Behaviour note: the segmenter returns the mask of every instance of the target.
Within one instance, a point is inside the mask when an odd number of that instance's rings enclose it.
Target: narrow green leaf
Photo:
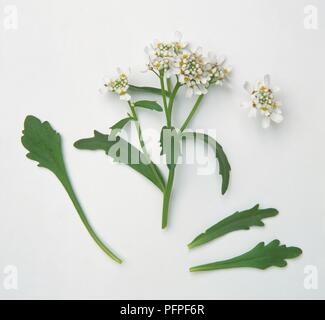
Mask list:
[[[94,137],[79,140],[74,143],[74,145],[77,149],[86,150],[103,150],[109,156],[113,158],[115,162],[123,163],[127,165],[144,176],[157,186],[161,191],[164,191],[165,183],[162,175],[158,167],[153,163],[147,160],[144,154],[128,142],[122,138],[118,136],[110,135],[106,135],[101,133],[97,131],[94,131]],[[151,171],[155,169],[156,175]],[[158,176],[159,178],[155,177]]]
[[[129,85],[129,89],[132,91],[140,91],[152,94],[162,95],[162,92],[160,88],[151,87],[145,86],[141,86]],[[166,95],[168,96],[171,94],[168,92],[166,92]]]
[[[287,264],[286,259],[292,259],[297,257],[302,254],[302,250],[297,247],[288,247],[285,245],[280,245],[280,240],[274,240],[267,245],[262,242],[246,253],[234,258],[228,260],[220,261],[203,265],[192,267],[190,268],[190,272],[207,271],[222,269],[235,268],[240,268],[244,267],[261,269],[263,270],[273,266],[284,268]]]
[[[192,248],[202,245],[206,243],[222,236],[228,233],[239,230],[247,230],[253,226],[264,226],[263,219],[276,216],[279,212],[275,209],[271,208],[263,209],[259,209],[259,205],[257,205],[252,208],[241,212],[236,212],[233,214],[217,223],[195,238],[187,247]]]
[[[125,118],[124,118],[120,120],[112,126],[111,125],[110,129],[115,130],[122,130],[127,123],[132,120],[134,119],[131,117],[127,117]]]
[[[167,165],[169,169],[173,169],[176,167],[178,158],[180,155],[181,151],[180,146],[181,148],[181,144],[182,134],[173,127],[170,128],[166,126],[164,126],[161,131],[160,140],[161,151],[161,155],[166,155],[166,159]]]
[[[140,100],[140,101],[135,102],[135,106],[138,107],[140,107],[156,111],[161,112],[163,111],[162,107],[155,101],[144,100]]]
[[[87,230],[99,247],[109,256],[119,264],[123,261],[113,253],[101,240],[96,234],[89,223],[87,218],[74,191],[66,169],[62,150],[61,135],[52,128],[49,122],[42,122],[37,118],[33,116],[27,116],[24,125],[23,135],[21,140],[23,145],[29,152],[26,156],[30,159],[38,162],[38,166],[46,168],[56,175],[56,176],[62,184],[67,192],[81,219]]]
[[[219,174],[221,175],[222,179],[222,186],[221,191],[224,195],[228,188],[229,184],[230,174],[231,168],[229,162],[225,153],[224,152],[222,147],[216,140],[209,136],[209,135],[197,132],[184,132],[183,135],[185,137],[194,137],[196,142],[197,138],[204,141],[204,142],[212,147],[215,153],[215,155],[219,163]]]

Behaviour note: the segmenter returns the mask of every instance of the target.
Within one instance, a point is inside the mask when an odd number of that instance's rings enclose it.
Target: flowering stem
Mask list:
[[[169,93],[169,95],[172,91],[172,85],[170,77],[169,79],[168,77],[166,83],[167,81],[167,89]]]
[[[181,132],[182,132],[186,129],[188,125],[198,108],[204,96],[205,95],[200,95],[196,101],[190,113],[186,119],[184,123],[181,128]]]
[[[160,82],[162,94],[164,109],[166,117],[167,126],[170,127],[171,125],[171,119],[169,117],[167,101],[166,94],[165,86],[164,81],[164,75],[162,70],[160,73]]]
[[[168,117],[170,121],[170,125],[171,124],[172,114],[172,110],[174,101],[179,88],[180,88],[181,84],[177,81],[177,82],[172,92],[171,93],[169,100],[168,109]]]
[[[164,194],[163,202],[162,223],[162,227],[163,229],[167,227],[168,220],[169,204],[173,185],[175,173],[175,170],[176,166],[173,167],[169,169],[167,184],[166,187]],[[172,110],[175,98],[179,88],[180,88],[181,85],[178,80],[174,88],[171,93],[169,100],[166,117],[168,121],[167,123],[167,127],[171,129],[172,111]]]
[[[175,172],[175,168],[170,168],[169,171],[167,183],[165,192],[164,193],[163,204],[162,223],[162,229],[166,228],[167,227],[168,219],[169,205],[171,193],[173,185]]]
[[[165,182],[164,182],[162,177],[158,174],[150,158],[149,154],[147,150],[143,139],[142,132],[138,118],[137,114],[134,107],[130,101],[128,102],[132,116],[134,119],[140,145],[151,169],[156,178],[159,183],[160,186],[163,191],[165,190]]]

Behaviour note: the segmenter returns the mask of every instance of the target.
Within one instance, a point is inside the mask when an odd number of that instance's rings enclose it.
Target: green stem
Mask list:
[[[169,117],[168,107],[167,102],[165,86],[164,81],[164,74],[161,70],[160,75],[160,82],[162,94],[164,109],[166,117],[167,126],[170,127],[171,125],[171,119]]]
[[[162,227],[163,229],[167,227],[168,219],[169,205],[174,179],[176,166],[173,166],[175,167],[169,169],[167,185],[164,194],[163,202],[162,223]],[[172,119],[172,110],[175,98],[179,88],[180,88],[181,84],[177,81],[177,82],[170,96],[169,101],[167,108],[165,108],[166,117],[167,121],[167,127],[171,129]],[[165,92],[163,77],[161,77],[161,88],[163,93]],[[168,80],[167,83],[168,85]]]
[[[192,119],[192,118],[197,110],[204,96],[205,95],[200,95],[194,105],[191,111],[185,121],[181,128],[181,132],[183,132],[187,127],[189,123]]]
[[[171,94],[172,90],[172,85],[170,77],[169,79],[168,77],[166,83],[167,81],[167,89],[169,94]]]
[[[168,117],[170,121],[170,125],[171,125],[172,115],[172,110],[175,98],[179,88],[181,87],[181,85],[177,80],[177,82],[171,94],[169,99],[168,110]]]
[[[156,178],[159,183],[161,190],[165,191],[165,184],[162,177],[158,174],[151,160],[148,152],[145,145],[143,138],[142,132],[138,118],[137,114],[133,105],[129,102],[129,106],[131,111],[131,113],[135,121],[135,126],[137,131],[139,142],[147,161],[152,171]]]
[[[164,193],[163,204],[162,223],[162,227],[163,229],[167,227],[168,219],[168,215],[170,198],[173,185],[175,172],[175,168],[171,168],[169,171],[168,179],[165,192]]]
[[[90,224],[84,212],[76,195],[74,191],[71,183],[69,179],[67,178],[63,181],[61,181],[71,200],[73,204],[79,215],[79,216],[90,235],[100,248],[110,257],[115,261],[118,263],[122,263],[122,260],[116,255],[108,248],[107,247],[97,235]]]

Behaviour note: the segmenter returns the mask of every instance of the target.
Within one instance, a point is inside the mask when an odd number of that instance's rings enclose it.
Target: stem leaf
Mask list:
[[[274,240],[267,245],[263,242],[258,243],[255,247],[248,252],[234,258],[222,261],[219,261],[203,265],[192,267],[190,268],[190,272],[207,271],[222,269],[235,268],[240,268],[244,267],[249,268],[255,268],[263,270],[273,266],[280,267],[280,268],[285,267],[287,263],[286,259],[292,259],[297,257],[302,254],[302,250],[297,247],[288,247],[285,245],[281,245],[279,240]]]
[[[82,139],[75,142],[74,145],[77,149],[84,150],[103,150],[106,154],[114,159],[114,161],[125,164],[144,176],[157,186],[163,192],[162,185],[163,178],[159,168],[155,164],[151,162],[151,166],[146,160],[144,153],[140,151],[135,147],[131,144],[122,138],[118,136],[112,135],[106,135],[101,133],[97,131],[94,131],[94,136],[90,138]],[[155,175],[152,171],[152,166],[160,178],[159,182]]]
[[[195,141],[198,139],[202,140],[211,147],[212,147],[215,153],[215,155],[219,163],[219,174],[221,175],[222,179],[222,186],[221,191],[223,196],[227,190],[229,185],[230,175],[231,168],[229,162],[225,153],[221,145],[214,139],[208,135],[203,133],[195,132],[188,131],[183,133],[183,137],[194,137]]]
[[[162,90],[159,88],[152,87],[146,86],[137,86],[129,84],[129,89],[132,91],[141,91],[147,93],[159,95],[162,95]],[[168,96],[171,94],[168,92],[166,92],[166,95]]]
[[[162,112],[163,110],[161,106],[155,101],[145,100],[141,100],[134,103],[135,107],[139,107],[149,109],[155,111]]]
[[[189,248],[193,248],[204,244],[222,236],[229,233],[240,230],[249,230],[253,226],[264,226],[263,219],[276,216],[279,212],[275,209],[271,208],[263,209],[259,209],[259,205],[257,205],[252,208],[244,211],[236,212],[233,214],[217,223],[195,238],[188,246]]]
[[[134,120],[134,118],[129,116],[129,117],[124,118],[120,120],[112,126],[109,128],[113,130],[118,130],[118,131],[123,129],[126,124],[130,121]]]

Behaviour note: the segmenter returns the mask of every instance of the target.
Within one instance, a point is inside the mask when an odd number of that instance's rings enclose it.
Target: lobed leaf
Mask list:
[[[42,122],[37,118],[33,116],[27,116],[24,123],[23,135],[21,139],[23,146],[30,152],[26,155],[30,159],[38,162],[38,166],[46,168],[55,174],[64,187],[89,234],[100,248],[110,257],[115,261],[119,263],[123,261],[114,253],[106,245],[97,235],[90,224],[74,191],[67,172],[63,156],[62,146],[60,134],[52,128],[49,122]]]
[[[263,219],[276,216],[279,212],[275,209],[271,208],[264,209],[260,209],[258,204],[250,209],[244,211],[238,212],[238,211],[226,218],[217,223],[195,238],[188,246],[189,248],[193,248],[204,244],[222,236],[229,233],[239,230],[247,230],[254,226],[264,226]]]
[[[297,247],[288,247],[285,245],[281,245],[279,240],[274,240],[267,245],[261,242],[252,249],[246,253],[234,258],[228,260],[220,261],[203,265],[192,267],[190,269],[191,272],[206,271],[233,268],[240,268],[244,267],[251,268],[255,268],[263,270],[273,266],[284,268],[287,264],[287,259],[292,259],[297,257],[302,254],[302,250]]]

